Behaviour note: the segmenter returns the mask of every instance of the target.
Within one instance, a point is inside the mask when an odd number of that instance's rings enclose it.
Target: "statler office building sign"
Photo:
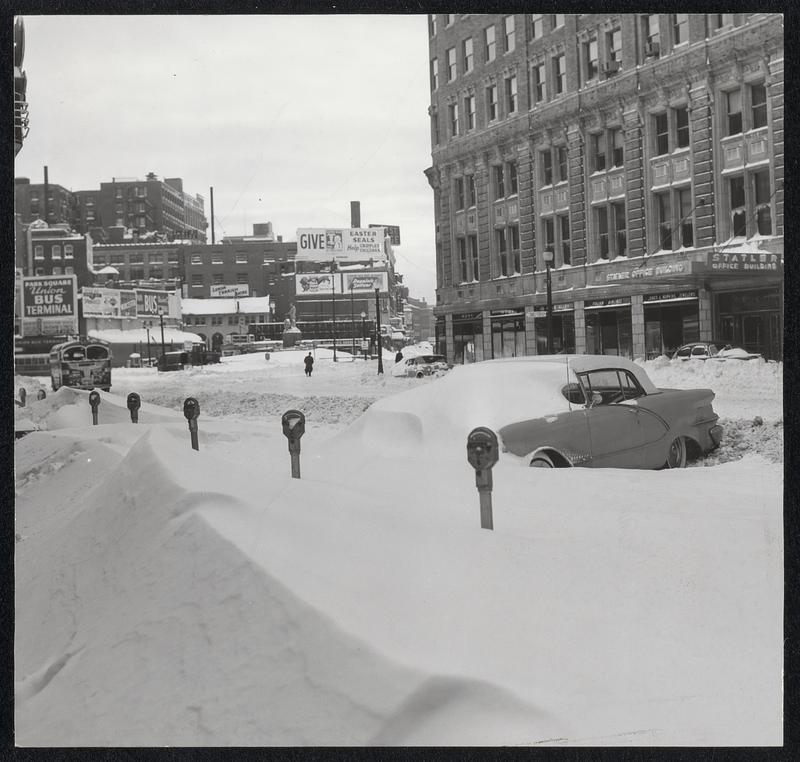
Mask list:
[[[386,259],[386,252],[384,240],[386,236],[385,228],[302,228],[297,230],[297,248],[296,261],[330,262],[334,260],[338,262],[351,262],[382,261]]]
[[[61,335],[78,334],[77,281],[76,275],[62,275],[60,276],[41,276],[23,277],[21,287],[22,314],[21,327],[23,336]]]

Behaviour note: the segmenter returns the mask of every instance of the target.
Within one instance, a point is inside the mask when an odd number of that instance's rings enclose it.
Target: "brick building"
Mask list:
[[[777,359],[781,356],[783,259],[783,15],[752,12],[748,14],[599,14],[429,15],[432,165],[425,173],[434,191],[437,260],[436,335],[440,350],[457,362],[547,352],[547,275],[551,275],[553,350],[654,357],[695,338],[722,338]]]

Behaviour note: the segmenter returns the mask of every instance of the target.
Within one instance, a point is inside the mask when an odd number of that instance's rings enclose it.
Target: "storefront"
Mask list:
[[[552,321],[553,347],[553,353],[575,353],[575,335],[574,306],[572,302],[553,305]],[[547,339],[547,312],[545,308],[536,308],[534,312],[536,347],[536,354],[548,354]]]
[[[464,364],[484,360],[483,341],[483,324],[481,311],[463,314],[454,314],[452,322],[453,330],[454,362]]]
[[[644,322],[645,328],[645,345],[646,359],[651,359],[665,354],[670,356],[682,345],[689,342],[699,340],[699,318],[698,295],[696,290],[655,294],[644,294],[643,299]]]
[[[717,293],[714,297],[714,305],[717,318],[715,326],[718,332],[713,338],[728,341],[742,347],[748,351],[762,354],[766,359],[782,360],[782,337],[780,293],[777,288]]]
[[[591,354],[618,355],[631,358],[633,354],[632,341],[632,326],[630,296],[604,299],[588,300],[584,303],[586,340],[586,352]]]
[[[495,310],[490,313],[492,337],[492,358],[525,356],[525,336],[524,309]]]

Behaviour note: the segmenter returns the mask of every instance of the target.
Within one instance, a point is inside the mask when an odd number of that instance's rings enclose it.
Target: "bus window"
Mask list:
[[[108,359],[108,349],[105,347],[97,345],[89,345],[86,350],[86,357],[90,360],[103,360]]]
[[[73,347],[66,349],[63,353],[63,360],[68,361],[81,361],[85,359],[85,352],[83,347],[77,346],[79,347]]]

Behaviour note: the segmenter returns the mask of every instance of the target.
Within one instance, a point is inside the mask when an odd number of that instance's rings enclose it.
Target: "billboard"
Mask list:
[[[389,236],[392,246],[401,246],[400,230],[399,226],[393,225],[386,225],[370,224],[369,228],[384,228],[386,232],[385,235]]]
[[[210,285],[210,298],[242,298],[249,297],[249,284],[238,284],[236,285]]]
[[[120,317],[120,291],[115,289],[97,288],[89,288],[85,287],[81,290],[82,298],[82,313],[84,317]]]
[[[380,272],[348,272],[326,273],[304,273],[295,275],[295,292],[297,296],[330,296],[334,293],[338,295],[349,295],[351,292],[356,295],[373,294],[376,288],[383,292],[388,291],[388,280],[386,271]]]
[[[297,261],[324,261],[351,262],[372,260],[383,261],[387,258],[384,246],[385,228],[301,228],[297,230]]]
[[[23,277],[21,291],[22,314],[21,327],[22,336],[76,334],[78,330],[77,279],[76,275]]]
[[[161,311],[166,316],[170,314],[169,305],[169,292],[156,290],[146,290],[136,289],[135,293],[136,303],[136,314],[140,317],[157,317]]]

